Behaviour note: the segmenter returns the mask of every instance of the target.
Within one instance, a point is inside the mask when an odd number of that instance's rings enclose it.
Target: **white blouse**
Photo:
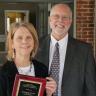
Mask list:
[[[20,74],[32,76],[35,76],[34,65],[32,64],[28,65],[30,66],[23,67],[19,67],[17,68],[19,73]]]

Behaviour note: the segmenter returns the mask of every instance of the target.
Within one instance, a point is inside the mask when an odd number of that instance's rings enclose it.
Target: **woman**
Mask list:
[[[7,57],[7,61],[3,66],[1,69],[0,74],[0,96],[11,96],[14,82],[15,76],[17,73],[20,74],[28,75],[38,77],[45,78],[47,79],[46,88],[46,95],[48,96],[52,96],[52,95],[54,92],[56,88],[56,83],[51,77],[47,77],[48,75],[48,70],[45,65],[41,64],[41,63],[34,60],[33,59],[37,51],[38,47],[38,40],[37,33],[33,25],[29,23],[25,23],[23,22],[21,23],[13,23],[10,28],[10,30],[8,34],[7,41],[7,49],[8,53]]]

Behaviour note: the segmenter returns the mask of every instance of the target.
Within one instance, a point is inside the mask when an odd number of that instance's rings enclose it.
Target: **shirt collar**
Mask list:
[[[54,45],[58,42],[59,46],[61,47],[65,45],[68,41],[68,33],[65,37],[58,41],[55,39],[51,34],[51,41],[52,45],[56,46]]]

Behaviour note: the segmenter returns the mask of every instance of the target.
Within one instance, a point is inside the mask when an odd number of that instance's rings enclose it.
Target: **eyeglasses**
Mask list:
[[[60,18],[64,21],[70,20],[71,18],[72,17],[65,16],[53,15],[51,17],[56,20],[58,20]]]

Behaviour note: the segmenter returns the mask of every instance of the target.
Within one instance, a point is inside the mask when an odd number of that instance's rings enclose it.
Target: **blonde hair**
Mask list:
[[[13,58],[14,50],[12,47],[12,44],[15,32],[17,32],[15,31],[21,27],[24,27],[28,29],[32,36],[34,41],[34,47],[31,53],[30,52],[30,57],[31,61],[32,59],[35,55],[37,51],[39,43],[38,40],[37,32],[33,25],[32,24],[27,22],[22,22],[18,23],[14,22],[16,23],[12,23],[10,28],[10,32],[9,30],[6,43],[7,53],[7,59],[9,60],[13,60],[14,56]]]

